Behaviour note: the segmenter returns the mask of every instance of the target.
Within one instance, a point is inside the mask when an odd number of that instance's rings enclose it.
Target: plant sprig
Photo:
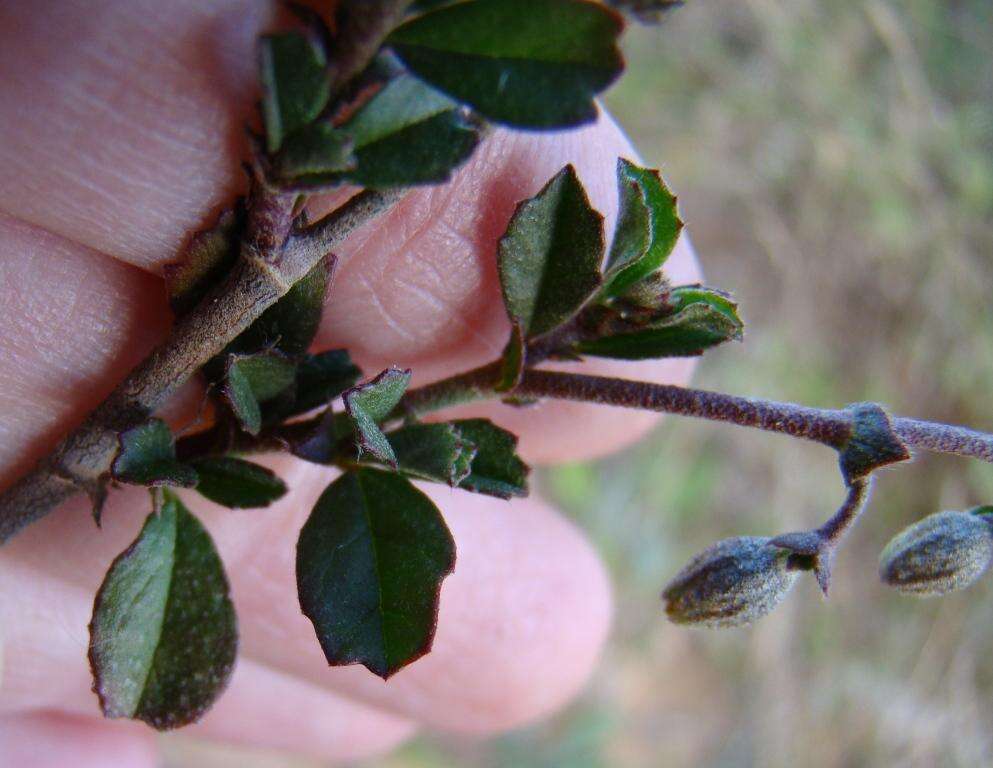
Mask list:
[[[620,158],[617,168],[620,214],[608,247],[601,214],[593,210],[576,170],[568,165],[517,207],[496,247],[498,277],[511,330],[503,355],[486,365],[411,391],[410,370],[396,366],[366,378],[343,350],[311,351],[336,266],[332,250],[354,230],[388,211],[411,185],[444,183],[476,150],[490,122],[525,130],[565,130],[596,118],[595,97],[621,74],[619,13],[588,0],[469,0],[457,3],[343,0],[330,27],[317,14],[301,11],[301,28],[260,38],[261,135],[253,135],[248,193],[191,240],[180,259],[166,270],[166,285],[176,323],[171,335],[39,466],[0,496],[0,543],[78,492],[90,494],[97,525],[107,491],[122,483],[149,487],[153,507],[135,541],[111,565],[95,600],[89,652],[96,692],[105,716],[138,718],[161,730],[196,721],[227,685],[237,650],[237,622],[221,560],[208,533],[172,489],[185,488],[232,509],[269,506],[290,490],[274,473],[245,456],[278,450],[338,470],[300,531],[296,561],[299,600],[330,665],[361,664],[385,680],[431,650],[442,582],[455,567],[455,545],[439,509],[411,481],[427,481],[507,499],[528,494],[528,472],[513,434],[487,419],[422,420],[455,404],[497,397],[514,406],[542,399],[562,399],[693,416],[814,440],[836,450],[846,495],[839,509],[820,527],[771,537],[740,537],[719,542],[693,560],[663,592],[667,613],[675,622],[727,626],[757,619],[783,599],[801,571],[812,571],[826,595],[836,548],[864,510],[876,470],[911,458],[912,447],[993,460],[993,434],[890,415],[876,403],[827,410],[662,384],[544,370],[542,362],[602,357],[631,360],[692,356],[743,336],[744,325],[730,293],[702,285],[672,286],[663,270],[683,226],[675,199],[657,172]],[[895,538],[882,556],[881,577],[903,591],[938,594],[973,582],[993,560],[990,507],[929,517]],[[216,418],[212,427],[177,439],[154,411],[194,374],[204,378]],[[312,223],[305,214],[310,195],[345,185],[364,187],[337,210]],[[671,0],[617,0],[611,4],[638,17],[657,19],[678,3]]]

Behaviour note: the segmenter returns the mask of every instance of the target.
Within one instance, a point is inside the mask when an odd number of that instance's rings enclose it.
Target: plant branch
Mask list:
[[[872,475],[856,479],[849,487],[845,500],[835,514],[817,530],[818,534],[833,547],[837,545],[858,518],[868,499],[872,484]]]
[[[528,369],[513,394],[519,396],[570,400],[684,415],[747,426],[810,440],[838,449],[851,437],[853,419],[847,410],[812,408],[791,403],[744,397],[678,386],[562,372]],[[993,463],[993,435],[962,427],[902,417],[893,417],[892,429],[911,448],[970,457]],[[463,374],[412,390],[405,397],[401,405],[407,414],[419,416],[447,407],[477,400],[507,396],[493,388],[500,371],[500,363],[492,363]]]
[[[240,258],[228,278],[177,323],[169,337],[124,380],[54,452],[0,496],[0,544],[26,525],[40,518],[71,496],[84,491],[97,499],[118,449],[118,433],[144,420],[171,394],[282,296],[320,260],[357,227],[389,209],[399,197],[399,191],[359,193],[331,214],[304,230],[291,235],[293,196],[256,186],[249,204],[249,225],[242,243]]]
[[[333,41],[329,64],[336,90],[341,91],[357,75],[362,72],[375,55],[387,34],[399,24],[412,0],[340,0],[337,6],[335,16],[337,31]]]

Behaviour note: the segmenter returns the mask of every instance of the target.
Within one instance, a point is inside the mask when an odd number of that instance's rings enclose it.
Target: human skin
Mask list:
[[[257,33],[271,24],[268,2],[86,2],[8,3],[0,7],[0,317],[0,481],[4,488],[40,457],[168,333],[169,315],[160,275],[192,231],[207,224],[245,185],[239,166],[246,150],[242,129],[256,96],[253,47]],[[383,753],[424,727],[484,736],[539,719],[574,697],[592,672],[610,624],[611,602],[605,571],[582,534],[537,495],[510,503],[437,486],[423,486],[443,512],[457,542],[457,571],[444,582],[434,651],[385,683],[360,667],[328,668],[309,624],[298,609],[293,571],[295,535],[333,472],[280,455],[265,459],[290,485],[291,493],[267,510],[230,511],[184,493],[190,507],[209,527],[226,565],[240,622],[240,658],[230,687],[203,721],[183,732],[197,738],[343,761]],[[532,195],[567,162],[573,163],[611,233],[616,210],[615,159],[635,152],[605,115],[596,125],[565,133],[513,133],[498,129],[449,185],[410,191],[394,211],[356,233],[344,247],[317,346],[345,346],[369,375],[392,363],[413,368],[415,386],[498,356],[509,332],[496,281],[495,244],[518,200]],[[88,765],[153,766],[157,755],[153,734],[145,725],[101,720],[86,661],[87,627],[94,594],[112,558],[134,538],[150,505],[142,488],[112,491],[101,531],[94,526],[83,499],[71,501],[0,548],[0,766]],[[523,457],[537,465],[598,456],[638,440],[658,417],[579,404],[546,403],[525,410],[487,403],[469,409],[519,433]],[[568,368],[683,384],[692,370],[690,361],[630,363],[595,361]],[[676,283],[698,280],[694,256],[683,238],[666,267]],[[189,425],[200,393],[190,385],[167,411],[175,426]]]

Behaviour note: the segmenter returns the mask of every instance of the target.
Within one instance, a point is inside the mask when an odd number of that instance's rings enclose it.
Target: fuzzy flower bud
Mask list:
[[[717,542],[696,556],[673,580],[665,589],[662,595],[668,617],[675,623],[720,627],[744,625],[767,614],[783,599],[797,578],[797,571],[789,567],[791,553],[770,543],[771,539],[766,537],[736,537]]]
[[[993,560],[993,525],[980,511],[990,508],[979,508],[970,512],[946,511],[933,514],[906,528],[891,540],[882,553],[880,559],[880,577],[887,584],[903,592],[922,596],[939,595],[968,586],[980,577]]]

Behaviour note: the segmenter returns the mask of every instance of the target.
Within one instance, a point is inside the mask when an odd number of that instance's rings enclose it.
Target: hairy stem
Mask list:
[[[329,63],[336,89],[340,90],[362,71],[377,52],[385,36],[400,23],[412,0],[340,0],[337,5],[335,16],[337,31],[333,42]]]
[[[229,277],[176,325],[167,340],[150,354],[44,461],[0,496],[0,544],[28,524],[45,515],[65,499],[85,490],[96,497],[117,453],[119,432],[145,420],[161,403],[283,295],[321,259],[357,227],[389,209],[399,197],[399,192],[361,192],[324,219],[304,230],[290,235],[293,196],[256,188],[249,209],[250,224],[242,244],[239,260]]]
[[[662,384],[563,372],[528,369],[513,394],[526,397],[561,399],[656,411],[719,421],[776,432],[821,443],[836,449],[844,445],[852,434],[852,417],[846,410],[813,408],[792,403],[742,397],[718,392]],[[894,416],[892,423],[893,431],[910,447],[936,452],[966,456],[993,463],[993,435],[958,426]],[[493,388],[500,371],[499,363],[494,363],[408,392],[402,404],[406,413],[417,416],[462,403],[505,396]]]
[[[850,484],[845,500],[834,515],[818,529],[818,533],[833,546],[837,545],[858,518],[868,499],[872,483],[872,475],[857,479]]]

